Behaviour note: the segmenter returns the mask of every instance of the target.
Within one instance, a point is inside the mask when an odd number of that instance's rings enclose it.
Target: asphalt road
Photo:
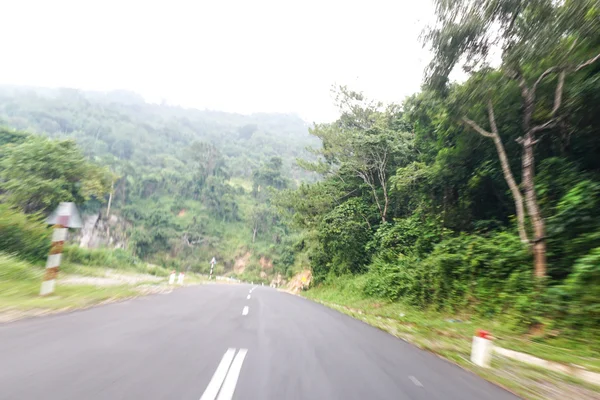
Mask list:
[[[191,400],[262,399],[350,400],[403,399],[454,400],[518,399],[511,394],[429,353],[420,350],[379,330],[313,302],[268,288],[247,285],[204,285],[179,289],[170,294],[150,296],[72,313],[31,319],[0,325],[0,399],[88,399],[187,399]]]

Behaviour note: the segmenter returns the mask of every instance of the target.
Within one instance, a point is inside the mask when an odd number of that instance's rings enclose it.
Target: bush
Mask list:
[[[376,258],[370,266],[366,278],[364,293],[369,296],[382,298],[393,301],[401,298],[410,304],[421,307],[434,307],[439,310],[465,311],[477,304],[476,312],[490,316],[504,311],[520,324],[533,322],[535,316],[530,308],[525,310],[524,306],[533,296],[531,257],[517,236],[511,233],[501,232],[490,236],[470,235],[462,235],[439,242],[426,258],[396,256],[392,257]]]
[[[391,301],[395,300],[402,296],[408,296],[412,291],[415,285],[414,278],[414,266],[415,260],[407,258],[403,258],[395,264],[388,263],[377,259],[369,268],[364,289],[366,295],[385,299]]]
[[[65,262],[91,266],[98,266],[114,268],[121,268],[132,267],[141,261],[123,249],[89,249],[81,248],[75,245],[64,246],[63,257]]]
[[[17,254],[21,257],[34,262],[42,260],[47,257],[51,242],[51,230],[43,221],[42,216],[38,215],[27,215],[9,207],[5,204],[0,204],[0,251]]]
[[[42,272],[41,268],[37,268],[26,262],[4,253],[0,253],[0,281],[26,281],[39,280],[40,276]]]
[[[105,248],[95,249],[89,249],[81,248],[75,245],[70,245],[64,247],[63,254],[63,259],[65,263],[69,263],[78,264],[95,267],[104,267],[108,268],[133,270],[142,273],[158,276],[167,276],[170,272],[164,267],[171,267],[168,269],[181,269],[178,263],[176,268],[172,265],[159,266],[150,264],[142,261],[125,250],[121,249],[109,249]]]
[[[461,309],[477,302],[479,309],[489,313],[495,313],[503,307],[500,296],[513,273],[531,274],[531,258],[526,248],[515,234],[503,232],[486,237],[475,235],[462,235],[439,243],[431,254],[419,264],[419,269],[416,273],[415,284],[419,286],[415,290],[416,295],[413,299],[416,305],[427,306],[434,304],[439,308]]]
[[[574,265],[573,272],[566,281],[564,287],[566,294],[570,300],[568,304],[569,322],[572,326],[585,326],[589,327],[600,328],[600,247],[596,247],[587,255],[579,259]]]

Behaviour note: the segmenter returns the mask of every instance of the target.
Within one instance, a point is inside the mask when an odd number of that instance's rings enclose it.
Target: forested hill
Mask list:
[[[318,145],[319,140],[308,134],[308,124],[296,115],[263,113],[248,115],[191,109],[147,103],[135,93],[120,91],[105,93],[74,90],[13,87],[0,87],[0,125],[8,129],[0,132],[0,162],[0,201],[28,213],[48,213],[61,201],[76,201],[86,215],[102,215],[96,227],[111,234],[98,246],[123,247],[141,259],[169,267],[205,271],[211,258],[217,256],[219,272],[229,271],[240,256],[244,261],[236,272],[256,281],[279,272],[285,275],[293,260],[282,256],[281,243],[287,239],[287,231],[269,202],[273,191],[295,187],[299,182],[315,180],[316,175],[298,167],[295,159],[311,157],[306,148]],[[24,185],[24,178],[32,181]]]
[[[219,150],[227,164],[228,171],[232,176],[250,177],[255,169],[273,156],[281,157],[289,177],[298,180],[308,179],[309,175],[295,164],[295,158],[306,156],[305,148],[319,142],[309,135],[307,123],[295,115],[261,113],[245,115],[215,111],[201,110],[146,103],[143,98],[135,93],[125,91],[99,92],[80,91],[73,89],[55,89],[7,86],[0,86],[0,124],[20,130],[46,134],[54,138],[74,138],[87,156],[98,158],[110,165],[123,164],[128,161],[148,171],[155,167],[163,169],[175,169],[183,167],[180,162],[187,147],[196,140],[212,144]]]

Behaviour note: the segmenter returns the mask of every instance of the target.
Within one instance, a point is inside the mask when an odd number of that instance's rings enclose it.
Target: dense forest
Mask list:
[[[12,207],[38,220],[53,210],[60,201],[75,201],[85,215],[99,215],[94,225],[112,233],[108,247],[122,247],[136,257],[168,267],[205,272],[213,255],[219,260],[218,273],[231,268],[237,257],[251,250],[252,256],[245,271],[248,278],[258,280],[263,269],[257,264],[263,256],[268,267],[275,261],[276,271],[285,275],[289,263],[282,263],[279,244],[284,240],[285,228],[269,203],[272,191],[293,187],[300,181],[315,180],[316,176],[298,167],[295,158],[311,155],[304,149],[319,142],[309,135],[306,123],[294,115],[276,114],[241,115],[221,112],[205,111],[147,103],[137,95],[127,92],[96,93],[67,89],[0,87],[0,124],[6,127],[1,133],[0,188],[4,207]]]
[[[294,248],[310,262],[315,284],[335,285],[341,290],[359,290],[368,296],[456,313],[476,312],[489,317],[500,317],[523,328],[553,319],[558,326],[600,328],[600,120],[597,110],[600,99],[600,9],[595,1],[542,2],[440,1],[436,2],[437,23],[423,36],[434,55],[422,90],[399,105],[384,105],[342,86],[337,99],[341,117],[333,123],[315,125],[310,133],[324,142],[314,153],[318,160],[300,163],[308,170],[321,174],[322,180],[278,193],[276,203],[289,224],[302,233]],[[469,78],[463,83],[452,83],[447,76],[464,60]],[[485,62],[494,48],[501,49],[502,63],[496,68]]]

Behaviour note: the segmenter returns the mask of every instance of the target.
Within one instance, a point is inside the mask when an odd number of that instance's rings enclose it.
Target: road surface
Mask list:
[[[214,285],[181,288],[169,294],[150,296],[66,314],[36,318],[0,325],[0,399],[86,400],[105,399],[161,399],[218,400],[237,399],[367,400],[386,399],[461,400],[518,399],[513,395],[429,353],[420,350],[379,330],[313,302],[268,288],[248,285]]]

